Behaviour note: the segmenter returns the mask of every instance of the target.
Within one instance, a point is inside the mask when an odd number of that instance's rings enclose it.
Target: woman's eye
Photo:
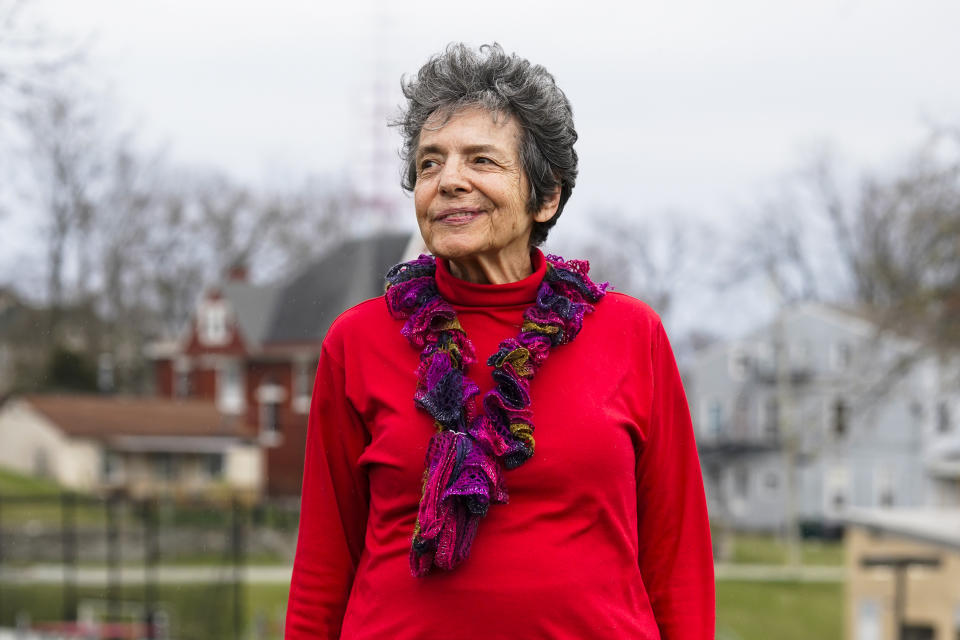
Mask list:
[[[437,162],[433,160],[423,160],[420,164],[420,170],[423,171],[430,169],[437,166]]]
[[[476,157],[475,162],[482,164],[491,164],[492,160],[488,158],[484,157]]]

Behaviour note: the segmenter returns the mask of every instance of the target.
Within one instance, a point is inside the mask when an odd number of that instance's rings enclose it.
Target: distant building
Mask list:
[[[884,509],[854,510],[847,514],[846,558],[845,637],[858,640],[955,640],[960,637],[960,509]]]
[[[225,417],[209,402],[114,396],[78,395],[27,395],[8,400],[0,409],[0,466],[30,475],[49,478],[69,489],[94,493],[119,492],[136,497],[163,495],[182,497],[209,495],[217,490],[257,498],[263,487],[261,450],[254,439],[254,428],[238,418]]]
[[[408,233],[390,233],[349,241],[329,251],[320,259],[281,283],[258,285],[249,283],[243,270],[235,270],[227,282],[206,290],[185,333],[176,341],[151,345],[150,356],[154,363],[156,390],[160,397],[175,399],[202,399],[212,401],[223,415],[234,416],[253,426],[257,440],[264,449],[266,493],[273,496],[299,495],[307,421],[313,382],[323,337],[334,319],[352,305],[383,294],[383,276],[389,268],[420,248]]]
[[[10,287],[0,287],[0,397],[7,394],[32,392],[44,389],[101,391],[108,392],[115,390],[115,371],[117,356],[125,356],[136,351],[119,336],[119,332],[99,315],[91,301],[62,304],[59,308],[31,304]],[[120,364],[128,364],[128,359],[121,359]]]
[[[850,507],[887,507],[960,506],[960,393],[944,359],[932,356],[916,357],[914,345],[899,337],[879,334],[873,324],[858,315],[828,305],[809,303],[785,311],[781,321],[764,326],[739,340],[715,344],[697,355],[687,390],[691,405],[711,516],[737,529],[774,530],[784,526],[792,496],[787,492],[786,453],[792,448],[796,461],[792,495],[795,513],[809,529],[838,523]]]
[[[0,288],[0,395],[9,392],[14,386],[17,374],[18,349],[17,345],[29,322],[27,318],[29,311],[12,289],[6,288]]]

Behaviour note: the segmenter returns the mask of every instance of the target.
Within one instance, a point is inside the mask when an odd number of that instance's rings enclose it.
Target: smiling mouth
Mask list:
[[[433,219],[437,222],[452,224],[462,224],[470,222],[483,213],[480,209],[460,208],[458,209],[449,209],[441,212]]]

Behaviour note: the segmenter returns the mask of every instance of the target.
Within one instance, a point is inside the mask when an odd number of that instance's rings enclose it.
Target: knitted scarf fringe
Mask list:
[[[427,575],[433,566],[451,571],[468,557],[480,520],[486,515],[490,504],[508,502],[503,472],[524,464],[534,454],[534,427],[530,405],[530,382],[554,346],[571,342],[581,330],[584,317],[603,296],[608,284],[595,284],[588,278],[589,262],[578,260],[564,261],[561,257],[548,254],[546,275],[538,290],[535,303],[525,310],[520,335],[504,340],[486,363],[493,368],[494,388],[484,395],[479,415],[473,398],[480,393],[477,384],[464,374],[467,366],[476,362],[474,347],[458,321],[454,308],[439,295],[435,279],[436,259],[422,254],[418,259],[392,267],[387,275],[386,301],[393,317],[405,320],[401,333],[421,354],[417,371],[418,385],[413,399],[418,407],[432,416],[437,430],[429,442],[420,503],[410,551],[411,573],[418,578]]]

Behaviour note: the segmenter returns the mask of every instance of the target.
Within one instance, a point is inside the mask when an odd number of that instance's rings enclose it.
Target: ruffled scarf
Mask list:
[[[474,398],[479,392],[478,385],[465,374],[466,367],[477,361],[472,344],[459,322],[453,307],[438,294],[435,258],[422,254],[418,259],[394,266],[387,274],[386,300],[392,316],[405,321],[401,332],[414,348],[421,350],[414,401],[418,407],[431,415],[437,428],[428,446],[421,498],[410,553],[411,573],[418,578],[428,574],[433,565],[451,571],[468,557],[479,523],[492,503],[506,503],[508,499],[503,470],[519,467],[533,455],[535,446],[529,384],[553,347],[571,342],[581,330],[584,316],[604,294],[608,283],[597,285],[588,278],[589,262],[576,260],[567,262],[558,256],[546,255],[546,273],[532,305],[525,310],[520,335],[504,340],[486,362],[493,370],[494,388],[484,395],[479,413]]]

